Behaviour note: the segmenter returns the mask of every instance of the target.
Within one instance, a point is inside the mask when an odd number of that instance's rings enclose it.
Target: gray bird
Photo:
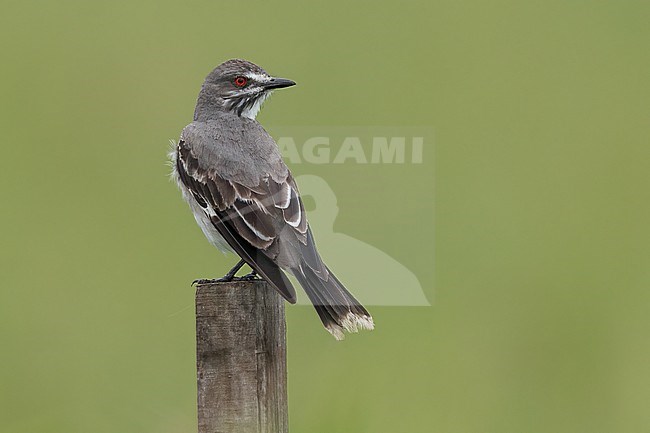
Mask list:
[[[245,263],[254,271],[242,278],[261,276],[290,303],[296,303],[296,292],[284,272],[293,274],[309,297],[326,329],[337,339],[344,339],[344,333],[374,328],[372,317],[326,266],[318,253],[296,183],[284,162],[274,140],[255,119],[264,101],[274,90],[295,85],[293,81],[271,76],[259,66],[244,60],[236,59],[223,62],[206,77],[199,94],[194,114],[194,121],[185,127],[171,156],[173,175],[198,224],[211,244],[222,250],[236,253],[242,259],[224,277],[217,280],[197,280],[198,284],[216,281],[231,281]]]

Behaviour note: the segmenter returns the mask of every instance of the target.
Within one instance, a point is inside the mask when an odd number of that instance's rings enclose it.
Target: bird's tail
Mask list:
[[[374,320],[367,310],[363,307],[326,266],[327,274],[323,275],[316,272],[304,263],[299,269],[295,269],[293,273],[305,291],[315,308],[325,328],[338,340],[345,339],[344,332],[357,332],[361,330],[374,330]]]

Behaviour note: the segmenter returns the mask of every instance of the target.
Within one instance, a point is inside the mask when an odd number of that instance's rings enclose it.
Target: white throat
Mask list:
[[[241,116],[254,120],[259,112],[265,100],[269,97],[271,92],[267,91],[261,97],[257,98],[254,104],[249,108],[243,109]]]

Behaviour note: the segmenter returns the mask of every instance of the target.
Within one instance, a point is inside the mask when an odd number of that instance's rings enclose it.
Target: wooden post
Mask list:
[[[200,285],[196,292],[197,372],[198,396],[198,433],[286,433],[288,429],[286,350],[286,330],[283,299],[266,282],[256,280]]]

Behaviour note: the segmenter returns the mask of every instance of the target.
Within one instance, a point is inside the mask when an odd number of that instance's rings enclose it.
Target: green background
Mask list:
[[[297,80],[299,86],[275,95],[258,118],[263,125],[342,127],[360,125],[433,127],[436,142],[427,141],[423,165],[295,165],[295,174],[313,173],[326,178],[337,195],[340,211],[335,229],[384,250],[415,272],[434,307],[373,307],[377,330],[337,343],[323,331],[311,307],[288,307],[291,432],[479,432],[641,432],[650,427],[650,252],[648,27],[650,9],[648,1],[577,1],[290,2],[35,1],[3,0],[0,21],[0,126],[2,131],[0,241],[0,432],[185,433],[195,431],[193,278],[218,276],[234,261],[209,247],[167,175],[167,145],[191,119],[196,93],[210,69],[225,59],[243,56],[272,73]]]

